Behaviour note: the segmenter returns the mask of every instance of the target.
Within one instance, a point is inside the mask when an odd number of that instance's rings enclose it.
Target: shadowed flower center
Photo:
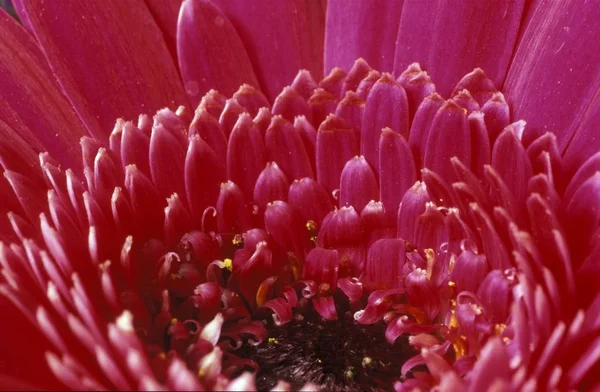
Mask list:
[[[293,390],[297,390],[308,382],[318,385],[325,391],[376,391],[388,389],[393,381],[400,380],[399,370],[406,361],[418,353],[408,345],[407,339],[401,339],[390,345],[385,339],[385,325],[381,323],[376,325],[362,325],[353,320],[351,314],[343,320],[326,321],[314,316],[298,321],[293,321],[283,326],[270,329],[268,339],[256,347],[246,346],[241,350],[241,354],[256,361],[259,366],[256,376],[257,389],[262,390],[270,390],[281,380],[290,383]]]

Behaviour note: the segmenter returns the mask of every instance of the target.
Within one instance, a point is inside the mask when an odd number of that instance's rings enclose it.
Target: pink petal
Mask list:
[[[289,181],[283,172],[275,162],[269,162],[259,176],[256,182],[254,190],[254,202],[260,207],[264,209],[267,205],[267,204],[276,200],[287,201],[287,197],[289,186]]]
[[[354,1],[350,4],[343,0],[330,0],[327,5],[327,15],[325,51],[325,72],[327,73],[334,67],[339,67],[347,71],[351,68],[356,59],[363,58],[374,68],[384,72],[392,72],[396,41],[403,1],[378,1],[360,0]]]
[[[289,122],[280,116],[274,116],[268,129],[265,134],[265,149],[268,160],[277,162],[283,171],[292,180],[300,179],[306,177],[313,177],[313,173],[310,160],[303,143],[301,136]]]
[[[272,102],[285,85],[289,85],[300,69],[307,69],[317,80],[322,79],[323,57],[324,23],[324,10],[319,1],[311,1],[293,0],[289,1],[271,0],[258,3],[251,1],[232,2],[225,0],[213,1],[231,22],[237,31],[248,52],[259,82],[268,99]],[[284,57],[280,49],[285,51]]]
[[[242,84],[247,83],[258,88],[258,83],[247,53],[241,40],[233,26],[221,11],[209,1],[199,0],[185,0],[181,7],[177,29],[177,48],[179,63],[184,81],[184,85],[192,106],[196,106],[200,101],[201,97],[212,88],[227,96],[231,96]]]
[[[77,143],[87,132],[68,101],[63,96],[47,64],[43,54],[32,37],[8,15],[4,11],[0,11],[0,50],[3,54],[0,58],[0,120],[13,129],[29,144],[37,151],[47,150],[62,163],[79,172],[81,167]]]
[[[502,84],[509,65],[520,24],[524,1],[489,3],[459,3],[440,0],[431,2],[405,2],[398,33],[394,67],[394,74],[399,75],[410,63],[418,62],[427,70],[432,77],[440,94],[447,97],[458,80],[475,67],[482,67],[498,87]]]
[[[400,202],[405,193],[416,182],[416,172],[414,160],[408,143],[404,137],[394,132],[388,128],[382,130],[379,143],[379,154],[380,162],[379,179],[381,199],[386,209],[392,216],[396,216]]]
[[[288,192],[288,200],[291,206],[296,208],[306,222],[312,220],[319,228],[323,219],[329,212],[333,210],[333,205],[331,201],[331,197],[320,184],[311,178],[302,178],[304,179],[294,181],[291,185]]]
[[[79,116],[93,135],[106,140],[117,118],[134,119],[141,113],[152,113],[167,105],[175,107],[188,103],[177,70],[160,31],[147,8],[143,2],[102,1],[83,4],[77,1],[65,1],[50,6],[42,0],[24,0],[22,4],[33,31],[41,46],[56,77]]]
[[[379,171],[379,141],[382,129],[388,127],[406,138],[409,130],[409,117],[407,96],[403,88],[388,74],[384,74],[373,86],[366,100],[362,121],[361,134],[361,152],[375,171]]]
[[[355,131],[343,120],[331,114],[320,126],[317,134],[316,143],[316,153],[317,181],[324,187],[326,191],[331,192],[339,188],[340,175],[347,161],[358,154],[358,143],[355,137]],[[331,151],[336,151],[336,154],[331,154]]]
[[[357,156],[347,162],[342,172],[340,182],[340,192],[339,196],[340,206],[352,206],[357,211],[362,211],[369,201],[379,199],[379,193],[377,181],[375,174],[363,156]]]
[[[523,34],[506,79],[504,91],[508,101],[512,103],[513,118],[525,118],[528,124],[526,133],[536,136],[548,131],[556,133],[560,150],[564,153],[568,146],[577,139],[569,158],[575,162],[581,162],[598,149],[598,139],[591,137],[590,128],[580,126],[587,116],[595,117],[593,108],[600,82],[600,41],[596,40],[598,26],[594,21],[600,17],[600,9],[591,3],[575,1],[567,1],[532,5],[529,21]],[[582,144],[593,144],[589,151]],[[578,153],[583,149],[587,155]]]
[[[402,271],[405,261],[405,242],[400,239],[380,239],[371,246],[368,253],[365,271],[365,275],[363,282],[367,290],[380,289],[394,289],[402,287],[404,282]]]
[[[177,58],[176,38],[177,32],[177,23],[178,17],[182,3],[182,0],[144,0],[150,12],[154,18],[156,23],[162,32],[167,46],[173,58]]]

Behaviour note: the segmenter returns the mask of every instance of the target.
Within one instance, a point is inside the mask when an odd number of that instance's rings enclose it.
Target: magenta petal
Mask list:
[[[146,5],[154,18],[158,26],[163,33],[167,47],[175,60],[177,56],[176,48],[177,22],[182,0],[145,0]]]
[[[276,200],[287,201],[287,197],[289,186],[289,181],[283,172],[275,162],[269,162],[259,176],[256,182],[254,190],[254,201],[259,207],[264,208],[271,202]]]
[[[408,102],[406,94],[404,90],[390,74],[384,74],[373,86],[366,100],[362,121],[361,134],[361,152],[375,171],[379,171],[379,140],[383,128],[388,127],[406,138],[409,130],[409,121]]]
[[[410,63],[419,62],[429,73],[436,82],[436,86],[441,95],[448,96],[457,80],[476,67],[481,67],[488,73],[496,85],[500,86],[505,77],[519,30],[524,4],[523,0],[508,3],[504,2],[494,3],[457,3],[441,0],[430,2],[405,2],[398,32],[395,55],[394,74],[399,75]]]
[[[117,118],[134,119],[141,113],[151,113],[168,105],[176,106],[188,103],[177,70],[160,31],[147,8],[143,2],[125,3],[121,1],[102,1],[83,5],[76,1],[65,1],[50,7],[42,0],[24,0],[23,6],[33,30],[62,88],[77,112],[92,134],[102,139],[107,138]],[[114,38],[118,36],[118,45],[114,44]],[[139,61],[144,61],[144,67],[139,66]]]
[[[369,295],[365,309],[359,311],[354,314],[354,318],[358,323],[366,325],[373,324],[382,319],[389,308],[391,304],[391,300],[389,297],[406,292],[403,288],[399,289],[379,290],[374,291]]]
[[[460,254],[456,261],[452,274],[453,281],[455,282],[457,292],[468,291],[476,293],[481,283],[490,270],[486,259],[484,255],[479,255],[471,251],[465,251]]]
[[[294,121],[295,117],[302,115],[307,116],[310,120],[311,116],[311,112],[306,99],[301,96],[293,87],[285,87],[275,100],[272,110],[272,114],[282,116],[290,122]]]
[[[216,205],[218,231],[225,233],[233,233],[238,234],[247,231],[251,228],[250,221],[250,216],[242,190],[234,183],[230,181],[221,184],[220,191]]]
[[[214,151],[201,139],[197,136],[193,136],[190,140],[185,160],[184,171],[185,186],[188,203],[195,221],[200,223],[206,208],[215,205],[220,189],[220,185],[225,179],[225,171],[221,161],[218,158]]]
[[[157,190],[158,194],[163,200],[167,198],[174,192],[185,198],[183,175],[184,170],[185,150],[177,138],[164,128],[162,125],[153,128],[150,144],[149,156],[150,162],[150,169],[154,185]]]
[[[598,26],[594,21],[600,17],[600,9],[591,3],[574,1],[532,5],[531,15],[516,52],[506,80],[504,92],[512,106],[513,118],[523,118],[528,122],[527,134],[540,135],[547,131],[556,132],[559,148],[563,153],[576,134],[583,136],[573,148],[574,153],[586,143],[595,145],[588,152],[597,151],[598,139],[593,139],[588,127],[579,127],[583,119],[594,110],[590,110],[600,85],[600,41],[596,39]],[[588,158],[576,153],[574,160]]]
[[[410,112],[410,119],[412,120],[417,109],[424,99],[434,93],[436,89],[427,72],[423,71],[418,63],[413,63],[397,78],[398,82],[406,91],[408,99]]]
[[[327,2],[327,30],[325,46],[325,73],[329,72],[334,67],[339,67],[347,71],[351,68],[355,60],[360,57],[364,58],[371,66],[382,71],[388,72],[392,71],[397,34],[403,1],[382,1],[374,2],[367,0],[353,1],[351,5],[342,0],[332,0]]]
[[[209,145],[218,157],[222,157],[226,156],[227,146],[227,140],[217,119],[207,110],[201,107],[197,110],[190,126],[188,136],[190,139],[197,135],[205,142]]]
[[[493,95],[482,107],[481,110],[484,115],[485,124],[488,130],[490,139],[493,143],[504,128],[509,125],[510,119],[510,112],[509,107],[502,93],[498,92]]]
[[[431,127],[431,131],[426,143],[424,159],[424,166],[436,173],[443,179],[451,183],[455,177],[450,161],[451,158],[456,157],[466,166],[470,166],[471,162],[471,149],[470,130],[465,110],[452,101],[447,101],[439,110],[435,116]]]
[[[332,192],[339,187],[340,176],[347,161],[358,154],[358,145],[355,136],[355,131],[343,120],[331,114],[320,126],[317,133],[316,146],[316,152],[317,180],[328,192]],[[337,152],[331,155],[331,151]]]
[[[404,239],[409,243],[415,245],[416,243],[416,223],[419,216],[425,211],[426,205],[430,200],[425,184],[421,182],[417,182],[404,194],[398,213],[398,237]]]
[[[380,169],[379,174],[380,194],[380,198],[389,214],[396,216],[400,202],[405,193],[416,182],[416,172],[414,160],[409,146],[405,138],[386,127],[381,134],[379,144]]]
[[[437,112],[445,103],[444,99],[436,93],[434,93],[424,99],[416,110],[414,118],[411,125],[409,139],[408,139],[417,167],[422,167],[425,154],[425,150],[430,133],[433,120]]]
[[[309,248],[309,236],[305,226],[297,212],[286,203],[282,201],[275,201],[267,206],[265,214],[265,229],[274,239],[276,243],[284,253],[288,255],[293,254],[289,259],[304,260]],[[294,271],[295,275],[300,273],[299,269],[298,271]],[[292,269],[300,267],[292,265]]]
[[[259,131],[254,125],[251,118],[248,114],[243,114],[239,118],[232,131],[227,151],[227,166],[228,178],[240,186],[247,200],[252,200],[255,182],[261,172],[265,166],[265,149],[262,138]]]
[[[482,391],[492,387],[498,381],[506,381],[510,380],[509,356],[505,347],[499,337],[492,337],[483,348],[480,355],[480,359],[476,363],[471,374],[471,382],[469,391]]]
[[[368,253],[365,271],[365,275],[363,282],[367,290],[384,289],[394,289],[403,287],[404,282],[402,270],[405,262],[405,242],[400,239],[380,239],[371,246]]]
[[[0,59],[0,120],[13,129],[29,144],[38,151],[46,149],[60,162],[79,172],[81,168],[77,143],[87,132],[68,101],[64,98],[47,65],[44,56],[31,36],[8,15],[4,11],[0,11],[0,51],[3,55]]]
[[[354,91],[348,91],[338,105],[335,112],[335,115],[345,120],[355,131],[356,141],[360,140],[360,133],[362,125],[363,114],[365,103]]]
[[[573,137],[570,141],[564,153],[564,158],[568,173],[573,173],[577,168],[600,149],[600,139],[596,131],[600,123],[600,100],[596,94],[581,122],[575,130]]]
[[[185,0],[181,7],[177,29],[177,45],[178,57],[186,91],[193,107],[199,103],[202,96],[212,88],[227,96],[231,96],[245,82],[258,88],[258,83],[247,53],[241,40],[233,26],[221,11],[209,1],[195,0]]]
[[[317,239],[317,246],[330,249],[337,249],[340,255],[340,272],[346,275],[359,276],[354,274],[359,273],[363,266],[365,254],[364,248],[362,244],[363,230],[362,223],[359,214],[355,211],[353,207],[341,207],[340,209],[332,212],[325,217]]]
[[[522,206],[527,196],[527,184],[533,173],[530,160],[519,138],[519,123],[515,127],[509,127],[501,133],[494,145],[492,153],[492,165],[514,196],[518,207]]]
[[[375,174],[363,156],[357,156],[347,162],[342,172],[340,182],[340,193],[339,198],[340,202],[340,206],[352,206],[357,211],[362,211],[369,201],[379,199],[379,193],[377,181]]]
[[[291,206],[296,208],[306,222],[312,221],[319,227],[326,214],[333,210],[333,205],[330,196],[320,184],[311,178],[302,178],[304,179],[294,181],[289,188],[288,196],[288,200]]]
[[[249,55],[260,84],[268,99],[272,102],[281,89],[293,80],[299,69],[307,69],[317,79],[321,79],[323,66],[324,10],[320,2],[295,0],[289,1],[270,0],[258,3],[251,1],[232,2],[227,0],[216,0],[215,3],[229,19],[237,31]],[[272,48],[279,48],[286,51],[284,57],[280,51]]]
[[[321,297],[313,299],[312,301],[315,311],[317,311],[321,317],[326,320],[337,320],[337,311],[336,311],[334,298],[331,296],[324,296],[326,297]]]
[[[277,162],[283,171],[291,180],[300,179],[306,177],[313,177],[313,173],[311,163],[300,135],[291,124],[280,116],[274,116],[269,127],[266,132],[265,137],[265,147],[268,160]]]
[[[319,290],[326,292],[329,290],[335,290],[338,278],[339,260],[339,256],[337,250],[329,250],[317,247],[311,250],[307,255],[303,270],[303,279],[312,280],[319,285]]]

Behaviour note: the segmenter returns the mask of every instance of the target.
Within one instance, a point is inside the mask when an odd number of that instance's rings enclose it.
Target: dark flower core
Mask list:
[[[377,391],[389,389],[394,381],[400,381],[399,371],[406,360],[418,353],[408,345],[407,339],[399,339],[391,346],[385,339],[385,326],[382,322],[374,325],[362,325],[354,321],[350,313],[343,320],[325,321],[317,317],[300,321],[293,321],[283,326],[270,329],[268,339],[258,346],[245,346],[240,354],[256,361],[259,367],[256,377],[256,385],[259,390],[270,390],[281,380],[288,382],[295,391],[310,382],[321,387],[323,391]]]

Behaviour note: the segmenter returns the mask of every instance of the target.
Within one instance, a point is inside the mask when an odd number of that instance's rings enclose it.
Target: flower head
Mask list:
[[[524,7],[520,2],[447,10],[441,1],[435,14],[416,4],[358,2],[354,8],[329,0],[326,16],[319,3],[272,1],[268,12],[253,3],[187,0],[182,3],[115,1],[46,5],[40,0],[21,0],[14,7],[33,36],[1,13],[0,43],[8,55],[0,61],[6,110],[0,113],[0,164],[3,170],[0,236],[1,294],[36,326],[8,346],[11,354],[23,349],[65,387],[80,389],[254,390],[258,389],[394,390],[582,389],[594,386],[600,351],[597,284],[599,280],[600,151],[590,126],[596,116],[595,85],[578,73],[571,77],[591,83],[574,94],[569,66],[592,65],[580,56],[557,63],[554,78],[571,87],[552,87],[569,98],[568,104],[547,93],[551,73],[544,68],[564,48],[542,50],[548,23],[583,28],[558,5]],[[32,385],[16,377],[24,368],[16,366],[0,378],[9,387],[52,387],[56,384]],[[567,29],[550,35],[574,46]],[[82,48],[74,32],[86,32],[89,46]],[[462,57],[455,55],[468,46],[478,50]],[[289,59],[266,44],[289,50]],[[73,151],[80,136],[81,158]]]

